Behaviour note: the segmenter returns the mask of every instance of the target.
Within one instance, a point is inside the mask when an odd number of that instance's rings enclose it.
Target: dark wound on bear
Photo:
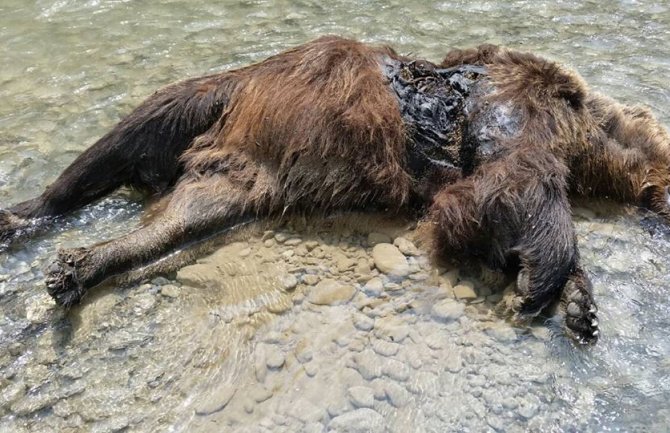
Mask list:
[[[16,242],[57,221],[59,217],[96,200],[125,185],[163,197],[159,212],[145,225],[120,238],[87,247],[62,250],[47,270],[46,289],[59,305],[69,306],[80,301],[87,291],[109,277],[149,264],[183,245],[246,220],[292,212],[323,212],[352,209],[419,210],[431,228],[435,254],[477,256],[493,269],[518,273],[515,297],[503,307],[516,320],[528,320],[558,302],[567,334],[582,344],[598,340],[598,322],[589,279],[580,266],[568,195],[606,196],[623,202],[643,205],[669,220],[670,136],[646,108],[622,105],[589,89],[575,72],[533,55],[488,45],[449,52],[440,64],[400,56],[388,47],[376,47],[337,37],[324,37],[244,68],[179,82],[157,91],[78,158],[38,197],[0,211],[0,243]]]

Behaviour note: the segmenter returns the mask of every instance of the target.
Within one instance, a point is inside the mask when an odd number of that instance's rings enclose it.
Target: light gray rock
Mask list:
[[[514,330],[511,326],[504,322],[495,322],[490,324],[488,328],[485,332],[490,336],[495,339],[501,342],[514,342],[517,338],[516,332]]]
[[[380,271],[394,276],[405,276],[409,274],[410,268],[406,258],[395,246],[388,243],[379,243],[373,248],[372,255],[375,265]]]
[[[400,408],[406,405],[409,401],[410,395],[404,387],[394,382],[387,382],[384,386],[385,393],[388,400],[391,405],[397,408]]]
[[[372,348],[377,354],[388,357],[393,356],[397,354],[400,348],[400,344],[380,339],[377,339],[372,342]]]
[[[380,433],[386,431],[384,419],[380,413],[368,408],[361,408],[343,414],[333,418],[329,423],[328,428],[330,432],[347,433]]]
[[[199,415],[209,415],[223,410],[228,404],[236,393],[237,388],[229,384],[225,384],[211,392],[205,393],[201,401],[196,406],[195,413]]]
[[[272,347],[267,350],[266,355],[266,364],[269,369],[279,369],[284,365],[285,361],[285,356],[282,351],[275,347]]]
[[[464,313],[465,309],[465,305],[459,302],[454,301],[450,299],[446,299],[437,303],[432,307],[431,314],[436,318],[448,322],[456,320],[460,318]]]
[[[394,380],[403,382],[408,380],[409,376],[409,369],[406,364],[397,360],[393,359],[386,359],[382,365],[382,373]]]
[[[318,422],[322,420],[325,414],[325,410],[304,398],[300,398],[289,406],[288,415],[300,420],[304,423]]]
[[[374,333],[378,338],[397,343],[401,343],[409,334],[409,326],[397,317],[395,316],[388,316],[386,317],[380,317],[375,323]]]
[[[382,376],[381,366],[378,359],[371,350],[365,350],[361,352],[353,354],[353,366],[365,380],[370,380]]]
[[[372,388],[365,386],[353,386],[348,389],[348,395],[351,402],[355,407],[364,408],[373,408],[374,404],[374,392]]]
[[[178,287],[174,285],[170,284],[166,284],[166,285],[161,286],[160,291],[161,295],[162,295],[169,298],[176,298],[180,295],[181,289]]]
[[[377,297],[381,295],[384,289],[383,281],[379,277],[375,277],[367,281],[367,282],[363,287],[363,291],[369,296]]]
[[[303,283],[310,286],[314,285],[318,283],[320,278],[318,275],[310,274],[306,274],[301,277]]]
[[[364,314],[356,313],[352,316],[353,323],[357,330],[365,331],[369,331],[373,329],[374,325],[374,319],[370,318]]]
[[[310,303],[318,305],[339,305],[347,302],[352,299],[356,291],[356,290],[353,286],[344,284],[338,281],[330,279],[323,279],[315,286],[310,290],[307,299]]]
[[[224,277],[215,266],[213,266],[206,264],[199,263],[193,265],[187,266],[180,269],[177,274],[177,280],[183,285],[191,287],[200,288],[216,287],[223,278]]]
[[[421,254],[421,253],[418,249],[412,242],[407,239],[403,237],[399,237],[394,240],[393,244],[398,248],[400,252],[407,256],[417,256]]]
[[[292,274],[286,274],[279,278],[281,279],[280,280],[282,289],[286,291],[292,291],[297,286],[298,282],[297,278]]]

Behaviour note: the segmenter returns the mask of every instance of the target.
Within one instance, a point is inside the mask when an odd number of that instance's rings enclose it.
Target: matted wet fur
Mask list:
[[[560,303],[567,334],[582,343],[594,343],[598,337],[596,309],[588,279],[580,265],[567,194],[602,196],[647,207],[670,219],[667,188],[670,183],[670,137],[647,109],[622,105],[589,89],[575,72],[533,55],[488,45],[473,49],[451,51],[439,66],[399,56],[389,47],[376,47],[336,37],[324,37],[241,69],[183,81],[157,91],[76,160],[41,196],[0,212],[0,241],[7,243],[28,235],[44,225],[125,185],[164,197],[149,222],[123,237],[92,246],[63,250],[47,270],[46,287],[57,303],[66,306],[79,302],[85,292],[111,276],[147,265],[185,243],[249,219],[297,212],[306,213],[354,209],[419,210],[431,228],[435,254],[478,256],[494,269],[518,273],[516,294],[504,307],[515,320],[531,319],[551,304]],[[411,118],[427,114],[413,106],[401,113],[399,102],[403,98],[392,84],[404,72],[402,86],[414,86],[419,99],[458,90],[456,104],[448,107],[460,122],[450,135],[450,162],[436,161],[431,167],[409,167],[420,151]],[[477,71],[465,87],[449,74]],[[423,89],[422,78],[436,81],[438,90]],[[429,145],[441,147],[439,139]]]

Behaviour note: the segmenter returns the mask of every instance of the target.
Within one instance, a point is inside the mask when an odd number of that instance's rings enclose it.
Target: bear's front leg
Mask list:
[[[503,301],[502,308],[516,321],[527,321],[538,315],[547,307],[563,298],[566,333],[580,343],[591,343],[597,341],[598,333],[595,309],[588,280],[579,267],[579,259],[566,189],[567,170],[564,164],[549,152],[534,147],[530,149],[520,148],[503,157],[480,167],[472,176],[447,187],[436,195],[430,214],[436,224],[435,239],[438,252],[449,254],[464,252],[481,258],[494,268],[507,270],[514,267],[518,269],[517,287],[513,296]]]

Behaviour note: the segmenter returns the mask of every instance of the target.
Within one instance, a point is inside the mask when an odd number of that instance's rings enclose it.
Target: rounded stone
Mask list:
[[[397,247],[402,254],[409,256],[415,256],[420,255],[420,252],[416,246],[412,242],[407,239],[403,237],[399,237],[394,240],[393,245]]]
[[[348,389],[348,393],[350,401],[355,407],[364,408],[372,408],[374,405],[374,390],[366,386],[353,386]]]
[[[477,295],[474,289],[474,283],[464,280],[457,285],[452,289],[457,299],[471,300],[477,298]]]
[[[387,243],[379,243],[373,248],[372,255],[375,266],[382,272],[396,276],[405,276],[409,274],[410,268],[406,258],[395,246]]]
[[[434,317],[441,320],[446,321],[453,321],[458,319],[464,314],[465,306],[464,304],[447,299],[446,299],[434,305],[431,312]]]
[[[315,286],[310,291],[307,298],[310,303],[318,305],[339,305],[352,299],[356,291],[356,290],[353,286],[344,284],[338,281],[330,279],[323,279]]]

